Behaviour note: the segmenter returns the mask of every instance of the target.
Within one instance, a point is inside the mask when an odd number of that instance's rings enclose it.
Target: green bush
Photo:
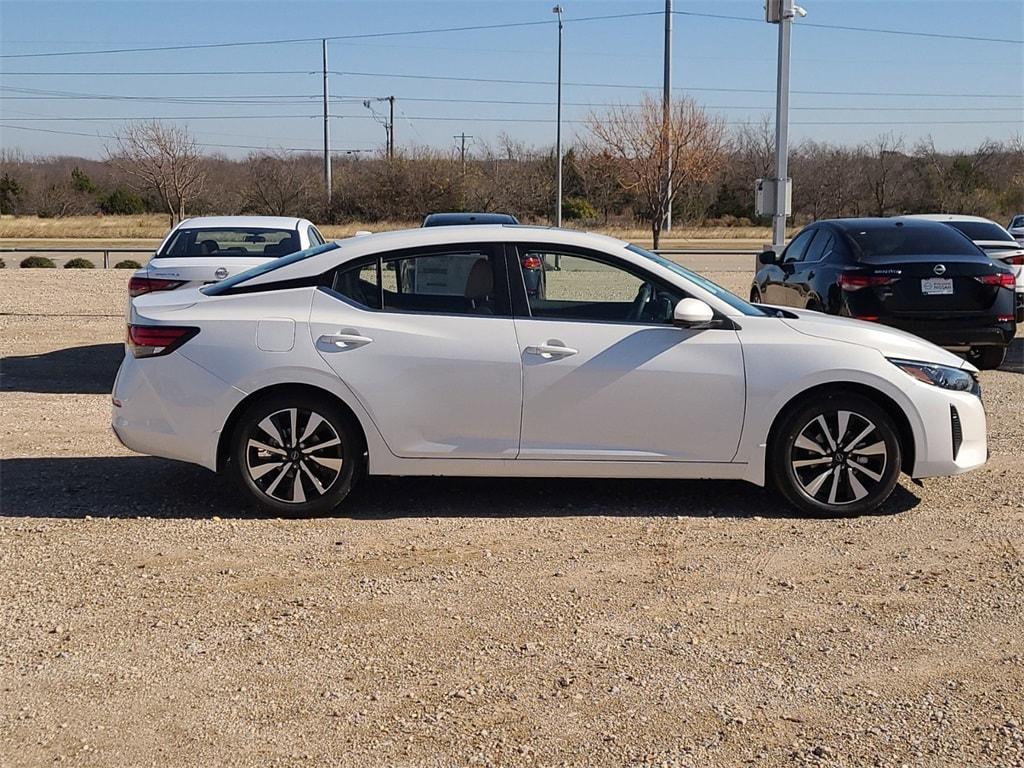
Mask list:
[[[55,268],[55,263],[49,258],[41,256],[30,256],[21,261],[20,264],[21,268]]]
[[[68,261],[64,266],[65,269],[93,269],[95,266],[92,261],[84,258],[75,258]]]
[[[569,220],[592,220],[598,218],[598,213],[586,199],[575,197],[570,197],[563,200],[562,214],[564,219]]]
[[[140,263],[134,260],[129,259],[125,259],[116,263],[114,268],[119,269],[139,269],[142,267]]]
[[[130,189],[123,186],[119,186],[101,199],[99,203],[100,210],[104,213],[110,215],[134,215],[143,213],[145,209],[145,204],[141,197]]]

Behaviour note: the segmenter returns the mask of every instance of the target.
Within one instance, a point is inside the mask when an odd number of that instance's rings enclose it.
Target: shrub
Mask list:
[[[68,261],[64,266],[65,269],[93,269],[95,266],[92,261],[84,258],[75,258]]]
[[[562,212],[563,218],[567,220],[592,220],[598,217],[597,211],[593,207],[586,199],[575,197],[570,197],[563,200]]]
[[[49,258],[41,256],[30,256],[20,262],[20,266],[23,268],[55,268],[55,263]]]
[[[125,259],[116,263],[113,268],[120,269],[141,269],[141,264],[134,260],[129,259]]]
[[[136,215],[145,212],[145,204],[141,197],[133,191],[123,186],[119,186],[100,200],[99,207],[103,213],[111,215]]]

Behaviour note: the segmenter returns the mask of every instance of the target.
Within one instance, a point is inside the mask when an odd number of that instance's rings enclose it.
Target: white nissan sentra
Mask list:
[[[740,479],[774,487],[803,513],[828,516],[864,513],[886,500],[902,471],[915,478],[962,473],[986,461],[986,421],[975,367],[938,347],[892,328],[810,312],[754,306],[667,259],[616,239],[555,229],[492,225],[417,229],[364,236],[309,248],[209,286],[146,294],[133,300],[125,359],[114,386],[112,426],[122,442],[135,451],[190,462],[230,475],[259,507],[278,514],[309,515],[332,510],[363,475],[411,475]],[[523,265],[546,270],[544,296],[529,295],[524,286]]]

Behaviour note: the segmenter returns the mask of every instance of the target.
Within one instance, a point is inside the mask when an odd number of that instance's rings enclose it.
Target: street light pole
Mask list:
[[[790,198],[791,181],[788,176],[788,141],[791,31],[795,14],[806,15],[806,11],[795,4],[793,0],[769,0],[767,20],[778,24],[778,59],[775,146],[775,171],[774,210],[772,224],[772,249],[777,253],[781,252],[786,240],[787,203]]]
[[[332,175],[330,149],[330,144],[328,74],[328,63],[327,40],[323,38],[322,43],[323,67],[323,134],[324,148],[323,152],[324,176],[327,203],[330,204],[332,193]]]
[[[563,33],[562,10],[561,5],[555,5],[552,10],[558,17],[558,52],[557,75],[557,101],[556,124],[556,162],[557,166],[556,177],[556,206],[555,227],[561,227],[562,219],[562,195],[563,181],[561,133],[562,123],[561,115],[562,109],[562,45]]]
[[[671,118],[671,98],[672,24],[672,0],[666,0],[665,9],[664,71],[663,88],[663,118],[667,156],[666,177],[665,181],[667,198],[668,202],[664,225],[665,231],[671,231],[672,225],[672,175]]]

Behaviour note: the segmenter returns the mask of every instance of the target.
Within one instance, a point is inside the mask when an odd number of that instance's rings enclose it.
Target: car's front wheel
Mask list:
[[[297,390],[293,393],[283,392],[252,402],[238,420],[232,434],[231,453],[228,469],[243,492],[262,510],[285,516],[310,516],[329,512],[347,496],[362,470],[364,450],[360,435],[349,414],[328,397]]]
[[[824,517],[857,515],[877,509],[889,496],[897,483],[902,461],[901,446],[895,425],[888,413],[864,396],[854,393],[833,393],[817,397],[795,408],[783,416],[769,448],[769,471],[774,485],[792,505],[807,514]]]
[[[1006,348],[999,346],[972,347],[968,354],[967,359],[980,370],[994,370],[999,368],[1002,364],[1005,358]]]

